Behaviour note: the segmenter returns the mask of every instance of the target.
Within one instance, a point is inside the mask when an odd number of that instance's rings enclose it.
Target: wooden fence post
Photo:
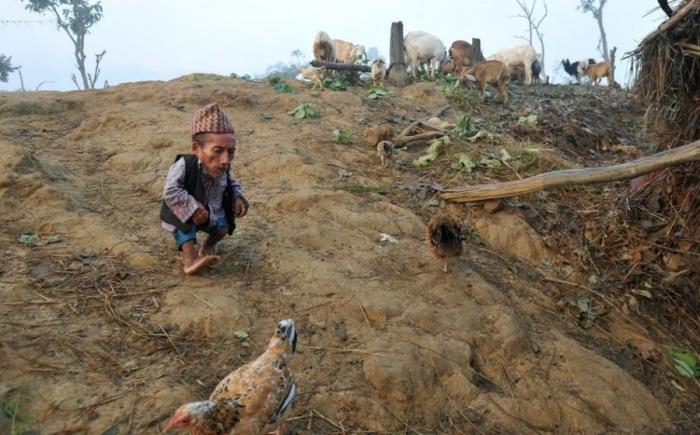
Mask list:
[[[391,28],[390,53],[390,62],[388,74],[389,80],[395,85],[401,87],[406,86],[408,83],[407,71],[404,57],[403,40],[403,24],[400,20],[399,22],[393,22]]]

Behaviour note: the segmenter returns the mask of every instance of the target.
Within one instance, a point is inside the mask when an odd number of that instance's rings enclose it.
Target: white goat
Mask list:
[[[365,50],[364,46],[353,44],[353,43],[338,39],[333,39],[336,61],[340,63],[352,64],[359,59],[366,56]]]
[[[335,61],[335,53],[333,41],[327,33],[323,31],[319,31],[316,35],[314,39],[313,47],[314,59],[319,60],[333,62]]]
[[[413,31],[408,33],[404,38],[404,52],[406,60],[411,66],[411,71],[414,78],[417,78],[417,69],[418,65],[428,63],[427,71],[430,77],[434,77],[434,73],[439,69],[441,61],[445,58],[446,54],[445,46],[440,39],[435,36],[425,32],[419,31]]]
[[[530,45],[523,45],[501,50],[486,59],[489,60],[498,60],[504,63],[510,67],[522,66],[524,68],[525,76],[524,84],[528,85],[532,83],[532,64],[537,57],[536,51]]]

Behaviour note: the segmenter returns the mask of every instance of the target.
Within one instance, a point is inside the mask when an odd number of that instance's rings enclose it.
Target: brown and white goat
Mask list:
[[[588,77],[588,85],[598,85],[599,81],[604,77],[606,77],[608,81],[608,86],[611,86],[613,82],[612,77],[612,70],[608,61],[604,61],[594,64],[585,66],[583,69],[584,74]]]
[[[314,58],[317,60],[332,62],[336,61],[335,60],[335,52],[334,45],[333,41],[327,33],[323,31],[318,31],[314,39],[313,48]]]
[[[467,80],[478,82],[481,94],[481,101],[483,102],[485,98],[485,88],[488,83],[497,88],[498,94],[503,96],[503,101],[506,105],[509,99],[507,91],[506,83],[509,78],[509,67],[503,62],[495,60],[490,60],[475,65],[469,68],[463,68],[458,80],[455,84],[455,87]],[[497,94],[494,94],[493,99],[495,101]]]
[[[373,61],[371,65],[371,74],[373,81],[373,85],[377,86],[383,84],[385,73],[385,63],[383,59],[379,58]]]

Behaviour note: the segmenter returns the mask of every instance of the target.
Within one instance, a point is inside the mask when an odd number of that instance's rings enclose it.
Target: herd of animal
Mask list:
[[[508,96],[506,83],[510,80],[520,79],[526,85],[539,82],[542,69],[542,58],[531,45],[523,45],[501,50],[490,56],[485,61],[472,64],[472,45],[464,40],[455,40],[448,49],[437,36],[421,31],[411,31],[405,35],[403,43],[405,61],[414,80],[416,80],[419,68],[423,68],[432,80],[437,72],[444,74],[454,74],[457,78],[455,86],[471,81],[477,84],[481,92],[482,102],[486,85],[493,85],[498,91],[494,98],[502,96],[505,105],[508,101]],[[313,42],[314,59],[322,61],[350,64],[366,58],[364,46],[338,39],[332,39],[325,31],[318,31]],[[612,84],[612,70],[610,64],[606,61],[596,63],[594,59],[586,59],[572,63],[567,59],[562,61],[565,71],[579,82],[585,77],[589,84],[597,85],[604,76],[608,79],[608,83]],[[323,88],[323,80],[327,71],[325,67],[308,66],[300,69],[302,78],[313,82],[313,87]],[[382,84],[387,73],[386,61],[379,58],[372,61],[370,68],[373,85]]]

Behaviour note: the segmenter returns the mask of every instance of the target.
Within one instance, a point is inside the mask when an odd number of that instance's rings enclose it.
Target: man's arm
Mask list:
[[[188,221],[199,207],[197,201],[184,189],[185,171],[185,159],[181,158],[176,161],[169,169],[165,183],[163,196],[166,204],[177,218],[184,223]]]

